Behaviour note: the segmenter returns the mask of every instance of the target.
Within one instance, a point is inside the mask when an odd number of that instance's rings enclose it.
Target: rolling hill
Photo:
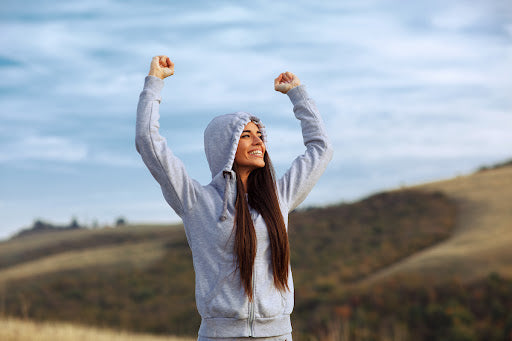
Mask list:
[[[89,269],[93,267],[109,266],[116,267],[140,267],[162,257],[165,252],[164,244],[173,240],[183,240],[182,225],[146,225],[117,228],[85,229],[79,229],[34,233],[9,240],[0,243],[0,285],[9,281],[20,280],[68,270]]]
[[[426,249],[418,252],[392,265],[373,274],[361,282],[365,284],[374,283],[395,276],[407,276],[424,277],[430,281],[442,281],[447,278],[457,278],[465,282],[484,277],[492,272],[496,272],[508,278],[512,278],[512,166],[509,165],[447,180],[418,185],[411,188],[423,191],[440,191],[455,201],[458,211],[457,221],[453,233],[449,238]]]
[[[464,176],[376,194],[357,202],[300,210],[290,215],[290,239],[296,294],[296,305],[293,316],[294,339],[341,339],[340,334],[351,335],[353,340],[395,338],[397,334],[410,336],[419,340],[442,339],[487,340],[500,339],[512,326],[512,270],[512,236],[509,232],[512,225],[512,165],[506,164]],[[55,320],[153,333],[190,336],[196,333],[199,321],[194,302],[194,277],[190,253],[181,225],[167,226],[141,226],[32,233],[0,243],[0,314],[43,320]]]

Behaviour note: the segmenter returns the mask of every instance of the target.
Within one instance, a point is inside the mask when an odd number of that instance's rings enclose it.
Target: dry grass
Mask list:
[[[92,249],[65,252],[45,257],[8,268],[0,270],[0,284],[4,283],[11,280],[17,280],[52,273],[69,270],[89,268],[99,266],[124,266],[129,265],[137,267],[141,267],[151,263],[164,256],[165,252],[165,241],[151,241],[147,242],[134,243],[103,247]]]
[[[496,271],[507,277],[512,277],[512,167],[503,167],[443,181],[434,182],[413,187],[413,189],[441,191],[456,201],[458,208],[458,219],[456,228],[452,237],[445,241],[411,256],[369,277],[360,284],[371,284],[391,276],[412,274],[426,277],[430,281],[438,281],[448,278],[458,278],[464,281],[470,281],[487,275],[491,272]]]
[[[100,341],[192,341],[192,338],[185,338],[156,336],[145,334],[137,334],[80,326],[67,323],[40,323],[10,318],[5,319],[0,319],[0,340],[5,341]]]
[[[64,231],[58,231],[36,234],[4,241],[0,241],[0,258],[24,253],[28,250],[39,249],[48,249],[57,246],[70,240],[79,241],[107,235],[130,235],[135,237],[138,235],[143,235],[151,233],[156,234],[167,233],[169,229],[175,227],[168,225],[134,225],[117,228],[85,229],[75,229]]]
[[[80,229],[50,232],[35,234],[0,242],[0,259],[6,260],[10,259],[15,261],[14,265],[6,267],[0,267],[0,285],[8,281],[29,278],[36,276],[68,270],[82,269],[100,266],[122,266],[143,267],[163,257],[165,253],[165,243],[174,238],[182,238],[182,227],[178,225],[133,225],[118,228]],[[25,259],[29,253],[37,254],[31,258]]]

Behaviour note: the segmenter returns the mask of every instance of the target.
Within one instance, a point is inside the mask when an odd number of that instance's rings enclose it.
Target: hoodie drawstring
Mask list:
[[[232,173],[228,171],[223,171],[223,176],[225,180],[225,186],[223,202],[223,210],[221,215],[219,218],[220,221],[225,221],[227,218],[227,211],[229,186],[230,182],[229,180],[232,179]],[[229,179],[225,178],[227,173],[229,175]]]

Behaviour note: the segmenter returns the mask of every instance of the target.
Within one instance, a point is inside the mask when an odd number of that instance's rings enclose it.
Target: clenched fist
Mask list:
[[[297,76],[290,72],[285,72],[283,73],[282,73],[276,78],[274,82],[275,90],[281,92],[285,94],[291,89],[295,87],[300,85],[300,81]]]
[[[156,56],[152,59],[150,67],[149,75],[157,77],[163,80],[165,78],[174,74],[174,64],[165,54],[160,56]]]

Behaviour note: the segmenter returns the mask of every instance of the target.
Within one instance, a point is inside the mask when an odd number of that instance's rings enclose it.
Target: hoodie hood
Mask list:
[[[204,143],[206,156],[212,176],[212,179],[221,172],[231,172],[240,136],[245,126],[252,121],[260,128],[263,142],[266,143],[266,138],[265,129],[258,117],[246,112],[235,112],[237,113],[227,114],[215,117],[209,124],[205,130],[204,135]]]

